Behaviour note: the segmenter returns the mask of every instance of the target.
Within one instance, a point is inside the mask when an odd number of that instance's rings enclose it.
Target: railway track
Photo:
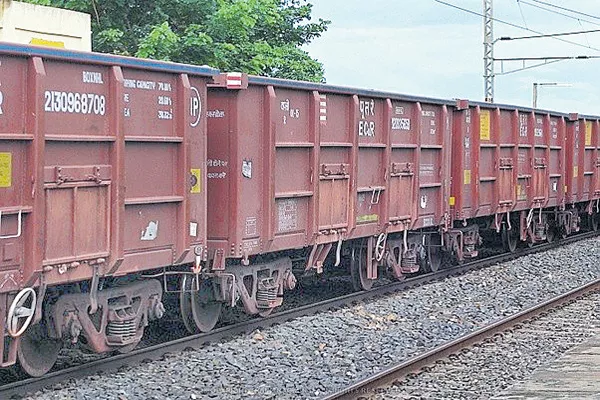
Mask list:
[[[375,375],[366,378],[340,391],[327,396],[322,400],[332,400],[369,398],[376,394],[378,389],[388,387],[407,376],[459,352],[509,329],[517,325],[541,315],[551,310],[562,306],[591,293],[600,291],[600,278],[592,282],[513,315],[452,341],[431,350],[425,353],[388,368]]]
[[[51,372],[40,378],[31,378],[10,383],[0,386],[0,398],[8,398],[16,396],[21,396],[70,379],[78,378],[101,372],[109,371],[148,360],[160,359],[166,354],[200,346],[206,343],[214,342],[237,335],[251,332],[257,329],[283,323],[290,320],[328,310],[342,307],[411,288],[452,276],[460,275],[473,270],[508,261],[526,255],[549,250],[561,246],[597,236],[597,232],[587,232],[556,242],[523,249],[515,253],[506,253],[471,262],[449,269],[444,269],[437,272],[419,276],[402,281],[376,287],[367,292],[359,292],[273,314],[267,318],[255,319],[223,327],[208,333],[189,336],[172,341],[139,349],[126,354],[121,354],[104,358],[87,363]],[[357,386],[339,393],[329,398],[343,398],[353,393],[359,393],[362,389]],[[372,385],[365,381],[364,385]]]

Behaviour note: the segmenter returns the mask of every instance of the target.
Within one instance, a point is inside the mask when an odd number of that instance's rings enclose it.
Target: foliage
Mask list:
[[[31,3],[59,7],[88,13],[92,15],[93,47],[95,51],[197,64],[207,64],[226,71],[239,71],[282,78],[322,81],[324,73],[322,64],[300,48],[325,32],[330,22],[321,19],[311,23],[312,5],[305,0],[73,0],[22,0]]]

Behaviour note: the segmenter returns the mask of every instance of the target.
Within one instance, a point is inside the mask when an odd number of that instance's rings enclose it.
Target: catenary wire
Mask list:
[[[531,0],[537,3],[546,5],[555,8],[570,12],[576,14],[600,20],[600,17],[590,14],[571,9],[553,4],[545,1],[537,0]]]
[[[457,9],[470,14],[476,15],[480,17],[484,17],[484,15],[475,11],[471,10],[440,0],[434,0],[435,2]],[[527,28],[519,25],[496,18],[492,18],[493,21],[500,23],[520,29],[532,32],[538,34],[543,35],[543,33],[538,31]],[[579,43],[557,37],[550,37],[553,39],[557,40],[577,46],[590,49],[597,51],[600,51],[600,49],[595,47],[589,46]]]
[[[566,17],[572,19],[579,21],[580,23],[583,22],[594,25],[600,26],[600,23],[581,18],[570,15],[563,12],[551,9],[546,7],[531,3],[525,0],[520,0],[520,3],[539,9],[552,13]]]

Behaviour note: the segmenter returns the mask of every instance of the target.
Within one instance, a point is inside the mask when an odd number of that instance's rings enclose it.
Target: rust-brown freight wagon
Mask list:
[[[597,117],[575,115],[570,113],[568,121],[568,132],[567,145],[569,149],[567,155],[566,184],[565,189],[566,201],[571,209],[583,216],[583,220],[589,224],[594,230],[598,230],[598,216],[600,212],[600,160],[599,145],[600,122]]]
[[[321,272],[327,255],[331,254],[333,265],[339,265],[344,254],[351,257],[351,268],[357,288],[368,289],[377,277],[377,266],[387,266],[397,278],[423,267],[439,266],[438,254],[442,244],[441,233],[449,223],[450,153],[453,102],[395,95],[387,93],[276,79],[223,74],[220,85],[211,85],[208,94],[208,246],[211,271],[230,272],[247,311],[264,313],[281,303],[281,290],[295,286],[290,258],[293,249],[307,249],[303,269]],[[223,298],[230,300],[236,290],[230,289],[230,294],[224,293]],[[271,259],[258,256],[265,253],[274,254]],[[227,260],[240,260],[239,266]],[[219,285],[232,288],[234,283]]]
[[[0,347],[2,366],[13,364],[17,356],[24,369],[32,375],[41,375],[52,366],[62,340],[84,341],[87,347],[97,352],[132,349],[140,339],[149,320],[159,318],[163,314],[161,280],[143,278],[140,273],[159,267],[186,264],[198,265],[205,256],[206,233],[205,140],[205,118],[206,84],[215,73],[214,69],[89,53],[83,53],[0,43],[0,325],[5,345]],[[120,276],[137,278],[118,280]]]
[[[597,227],[598,211],[592,207],[598,204],[597,142],[597,122],[559,113],[509,106],[459,101],[455,110],[453,138],[451,208],[455,226],[462,231],[465,237],[470,237],[467,248],[461,250],[465,256],[471,257],[480,241],[479,228],[483,227],[500,234],[506,248],[514,252],[519,241],[534,244],[543,241],[552,241],[557,235],[564,236],[579,230],[582,215]]]

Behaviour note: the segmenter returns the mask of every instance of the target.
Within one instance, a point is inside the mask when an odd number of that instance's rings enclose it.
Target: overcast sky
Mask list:
[[[444,5],[432,0],[312,0],[314,17],[332,20],[329,30],[305,48],[311,55],[324,63],[327,83],[434,97],[483,100],[483,18]],[[600,59],[564,61],[495,78],[495,102],[531,106],[533,82],[556,82],[572,85],[568,87],[541,87],[537,107],[561,111],[600,115]],[[494,17],[518,25],[547,34],[552,33],[600,29],[600,0],[542,0],[548,3],[590,14],[573,19],[533,7],[538,6],[569,14],[543,4],[538,0],[494,0]],[[577,46],[552,39],[540,39],[497,42],[494,49],[496,58],[520,57],[600,55],[600,32],[563,38],[583,45]],[[494,22],[494,35],[516,37],[536,34]],[[449,3],[481,13],[483,0],[444,0]],[[507,63],[503,66],[508,70],[521,67],[519,63]],[[496,62],[496,73],[500,72],[500,64]]]

